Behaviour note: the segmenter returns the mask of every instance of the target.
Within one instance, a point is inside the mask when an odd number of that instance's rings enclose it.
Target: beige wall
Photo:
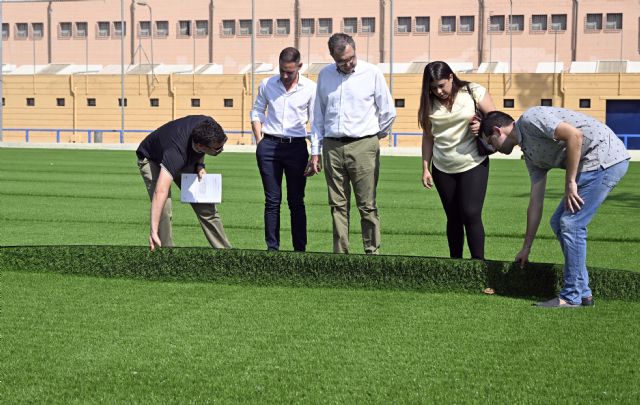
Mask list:
[[[230,134],[230,142],[238,144],[251,144],[249,116],[251,100],[249,75],[223,75],[203,76],[181,75],[159,75],[156,83],[147,75],[127,75],[125,85],[127,104],[125,115],[127,129],[152,130],[172,119],[191,114],[205,114],[213,116],[227,131],[245,131],[246,135]],[[49,128],[118,130],[121,124],[118,102],[120,95],[120,77],[116,75],[79,75],[71,76],[49,75],[5,76],[4,89],[4,128]],[[497,107],[517,117],[526,109],[540,104],[541,99],[552,99],[554,105],[581,111],[604,122],[606,111],[606,101],[614,99],[640,99],[640,74],[467,74],[460,77],[487,87]],[[417,123],[421,78],[421,74],[403,74],[394,76],[394,98],[405,100],[405,108],[397,108],[398,116],[393,131],[420,133]],[[86,132],[65,132],[62,137],[61,142],[87,142]],[[32,142],[40,141],[55,142],[55,133],[48,132],[30,136]],[[417,146],[420,142],[420,136],[405,136],[400,139],[399,146]],[[4,141],[24,141],[24,133],[5,131]],[[103,142],[119,142],[118,133],[105,133]],[[125,141],[134,144],[146,134],[128,134]],[[579,100],[584,98],[591,100],[591,109],[579,108]],[[503,108],[504,99],[514,99],[514,108]],[[65,107],[56,106],[56,98],[65,98]],[[158,98],[159,107],[150,107],[150,98]],[[191,107],[191,99],[200,99],[200,107]],[[34,98],[35,106],[26,106],[26,98]],[[88,97],[96,100],[95,108],[87,105]],[[234,107],[225,107],[224,99],[232,100]],[[256,77],[257,82],[265,76]]]
[[[622,43],[622,59],[640,61],[639,48],[640,6],[636,0],[557,0],[551,1],[519,0],[513,2],[513,15],[524,15],[524,31],[511,34],[507,31],[487,34],[488,19],[493,15],[504,15],[506,25],[509,13],[509,2],[504,0],[485,0],[484,17],[481,24],[479,1],[463,0],[436,1],[430,0],[404,0],[394,2],[394,22],[400,17],[411,17],[414,24],[417,16],[430,16],[431,31],[427,34],[415,32],[394,35],[394,62],[441,60],[456,62],[472,62],[475,68],[479,62],[497,61],[508,62],[512,48],[513,72],[533,72],[540,61],[552,62],[555,55],[568,69],[573,53],[573,5],[578,4],[575,32],[576,42],[575,52],[577,60],[607,60],[619,58]],[[118,64],[120,60],[120,41],[116,38],[101,39],[96,37],[97,21],[120,21],[120,0],[96,0],[80,2],[51,2],[51,52],[47,45],[47,3],[2,3],[4,21],[10,25],[9,39],[2,42],[4,63],[19,65],[27,64],[62,63],[84,64],[88,57],[89,64]],[[235,73],[251,61],[250,36],[222,36],[222,20],[251,19],[251,0],[147,0],[153,11],[153,21],[169,21],[169,34],[167,38],[154,37],[154,62],[169,64],[191,64],[195,61],[197,65],[211,62],[224,65],[225,73]],[[317,18],[332,18],[334,32],[341,31],[344,17],[374,17],[376,24],[374,34],[354,33],[360,58],[376,63],[390,60],[389,30],[390,2],[375,0],[350,0],[347,8],[342,0],[256,0],[256,19],[290,19],[290,35],[256,35],[256,62],[276,63],[279,51],[286,46],[298,45],[304,62],[330,62],[326,44],[328,35],[317,32],[310,37],[297,35],[296,8],[298,4],[299,18],[314,18],[317,26]],[[126,37],[125,63],[129,64],[138,44],[137,31],[138,21],[149,20],[149,8],[134,5],[128,0],[125,4]],[[530,31],[532,14],[547,14],[551,19],[551,14],[567,14],[567,30],[556,33]],[[607,13],[623,13],[623,30],[585,30],[585,22],[587,13],[601,13],[605,22]],[[460,25],[460,16],[474,16],[475,30],[470,33],[446,33],[439,30],[441,16],[456,16],[456,25]],[[209,36],[180,38],[176,35],[179,20],[208,20]],[[45,37],[38,41],[15,39],[15,23],[42,22],[45,28]],[[58,39],[59,22],[87,21],[89,30],[89,38]],[[143,48],[151,58],[151,39],[141,39]]]

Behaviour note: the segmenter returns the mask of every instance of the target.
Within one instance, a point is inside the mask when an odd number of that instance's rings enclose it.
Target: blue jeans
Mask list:
[[[563,287],[560,293],[560,298],[573,304],[580,304],[582,299],[593,295],[589,286],[589,278],[586,265],[586,251],[587,227],[594,215],[609,193],[625,174],[630,163],[626,160],[605,169],[601,167],[596,170],[578,173],[577,183],[578,193],[584,202],[580,210],[574,213],[565,209],[563,199],[552,216],[550,222],[552,229],[559,241],[564,255],[564,278]]]

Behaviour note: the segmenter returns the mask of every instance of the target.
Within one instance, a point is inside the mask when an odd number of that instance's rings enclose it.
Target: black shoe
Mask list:
[[[581,303],[582,306],[595,306],[595,301],[591,295],[590,297],[584,298],[582,298]]]

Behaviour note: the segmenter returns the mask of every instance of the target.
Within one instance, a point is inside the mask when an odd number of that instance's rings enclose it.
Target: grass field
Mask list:
[[[147,239],[149,202],[132,152],[14,149],[0,149],[0,196],[2,200],[0,245],[67,244],[145,245]],[[445,233],[445,216],[436,192],[423,189],[420,184],[420,158],[383,156],[378,194],[382,233],[381,253],[447,257],[448,251]],[[637,270],[640,256],[640,163],[633,162],[627,175],[599,211],[590,227],[588,263],[593,266]],[[224,181],[223,202],[219,207],[228,236],[235,248],[264,249],[263,232],[263,193],[254,155],[224,153],[217,158],[208,158],[208,171],[222,173]],[[512,260],[521,247],[524,230],[529,183],[523,162],[493,159],[491,163],[491,172],[484,212],[487,259]],[[331,221],[323,176],[315,176],[308,182],[306,198],[310,251],[332,251]],[[531,256],[532,261],[562,263],[562,254],[548,224],[548,219],[563,194],[563,171],[557,171],[550,174],[544,217]],[[174,236],[177,246],[207,246],[191,207],[175,201],[174,206]],[[362,253],[359,218],[354,206],[352,210],[351,244],[353,253]],[[282,249],[291,250],[287,202],[282,207]]]
[[[242,403],[633,403],[640,401],[640,377],[637,360],[640,356],[640,303],[611,302],[586,310],[539,310],[525,301],[492,296],[451,294],[424,294],[407,292],[232,286],[196,283],[163,283],[40,274],[7,272],[3,276],[3,290],[7,292],[2,317],[3,342],[2,385],[9,402],[86,403]]]
[[[159,282],[6,271],[0,278],[2,296],[0,398],[3,403],[302,403],[640,403],[640,303],[600,300],[595,308],[572,310],[543,310],[529,306],[531,301],[494,296],[338,289],[241,286],[209,283]],[[148,200],[131,152],[0,149],[0,245],[77,244],[145,245],[148,228]],[[421,189],[419,158],[383,158],[378,196],[382,226],[383,253],[447,257],[444,217],[436,192]],[[589,237],[589,265],[639,271],[640,247],[640,165],[632,162],[629,173],[602,208],[591,225]],[[224,191],[220,210],[231,241],[238,248],[262,249],[262,187],[252,155],[227,153],[207,161],[209,171],[223,173]],[[527,174],[522,162],[493,160],[485,216],[488,258],[511,261],[521,244],[528,190]],[[323,177],[311,178],[307,191],[310,251],[330,251],[331,225]],[[184,247],[207,245],[190,207],[176,203],[174,217],[176,243]],[[531,260],[561,263],[561,254],[547,224],[543,223]],[[550,177],[545,223],[562,194],[562,172]],[[351,239],[355,253],[360,251],[359,221],[355,211]],[[283,208],[283,248],[290,249],[286,204]]]

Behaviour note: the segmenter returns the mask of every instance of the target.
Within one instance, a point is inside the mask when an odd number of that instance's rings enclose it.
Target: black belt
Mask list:
[[[291,143],[306,142],[306,138],[304,137],[295,137],[277,136],[269,134],[263,133],[264,138],[272,140],[281,143]]]
[[[369,135],[361,137],[326,137],[329,139],[344,143],[347,143],[356,141],[373,137],[379,135],[377,134],[371,134],[373,135]]]

